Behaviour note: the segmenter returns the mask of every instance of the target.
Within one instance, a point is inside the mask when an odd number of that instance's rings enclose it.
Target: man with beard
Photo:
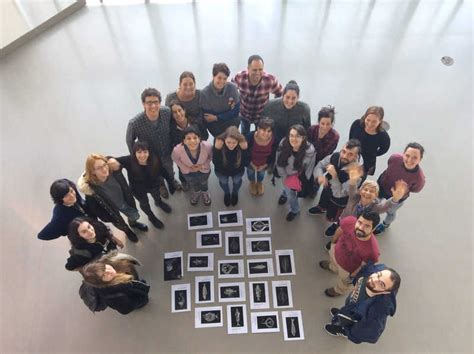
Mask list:
[[[377,213],[365,211],[358,219],[352,215],[342,219],[338,228],[333,238],[329,252],[330,256],[330,261],[324,260],[319,262],[320,267],[326,270],[332,271],[338,275],[338,281],[335,286],[325,290],[325,294],[329,297],[333,297],[341,295],[348,291],[351,286],[352,280],[365,264],[371,262],[376,263],[380,254],[377,240],[373,234],[373,231],[380,221],[380,217]]]
[[[331,324],[326,324],[325,329],[330,335],[346,337],[354,343],[358,344],[363,342],[376,343],[384,330],[388,316],[394,316],[396,309],[396,297],[401,281],[400,275],[396,271],[381,264],[377,265],[369,264],[363,268],[354,281],[355,286],[352,292],[346,299],[345,304],[341,309],[333,308],[330,310],[332,318]]]
[[[349,183],[349,170],[353,168],[359,168],[363,163],[361,155],[361,143],[356,139],[350,139],[343,147],[340,151],[327,156],[318,163],[315,168],[313,173],[316,183],[320,185],[320,189],[324,187],[318,204],[307,211],[311,215],[317,215],[326,213],[327,221],[334,222],[338,219],[340,214],[345,207],[348,201]],[[362,179],[358,179],[356,184],[358,187]]]

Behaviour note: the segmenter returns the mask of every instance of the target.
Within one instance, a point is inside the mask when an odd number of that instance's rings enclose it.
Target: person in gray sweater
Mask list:
[[[286,136],[290,127],[296,124],[302,125],[305,129],[307,131],[311,125],[310,107],[305,103],[299,100],[300,88],[294,80],[290,80],[284,88],[283,95],[281,98],[274,99],[268,102],[263,111],[262,116],[271,118],[274,122],[274,129],[277,139],[280,140]]]
[[[239,127],[240,121],[239,115],[240,107],[240,96],[237,87],[232,83],[227,81],[230,74],[228,66],[224,63],[218,63],[213,66],[212,73],[213,77],[212,81],[201,92],[200,104],[209,132],[215,137],[221,134],[230,126],[234,126]]]

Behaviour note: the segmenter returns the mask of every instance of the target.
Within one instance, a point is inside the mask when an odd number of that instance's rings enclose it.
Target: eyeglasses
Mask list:
[[[95,170],[101,170],[108,169],[108,167],[109,167],[107,163],[105,163],[95,168]]]
[[[160,101],[156,100],[154,101],[145,101],[145,105],[150,106],[156,105],[156,106],[160,104]]]

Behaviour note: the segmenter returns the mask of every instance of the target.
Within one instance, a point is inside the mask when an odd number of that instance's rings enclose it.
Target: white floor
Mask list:
[[[472,2],[464,1],[307,1],[204,1],[126,6],[103,6],[87,7],[1,60],[1,248],[1,353],[10,353],[175,352],[190,353],[228,352],[317,353],[462,353],[472,353],[473,212],[472,167],[472,94]],[[418,141],[427,148],[422,165],[427,177],[425,190],[409,199],[390,230],[379,238],[383,261],[403,274],[396,316],[389,320],[385,333],[376,345],[358,345],[326,335],[322,326],[329,320],[328,309],[343,304],[343,298],[327,299],[322,292],[335,279],[316,265],[325,255],[323,248],[325,221],[302,213],[292,224],[285,223],[286,208],[276,206],[279,190],[266,181],[267,192],[263,198],[253,200],[247,193],[247,180],[243,186],[240,205],[246,216],[272,216],[274,249],[292,248],[295,252],[297,275],[289,278],[292,282],[294,308],[302,310],[306,340],[299,342],[283,342],[283,333],[226,335],[226,328],[194,329],[194,312],[170,314],[170,282],[163,282],[163,252],[181,250],[187,253],[195,250],[194,233],[186,231],[186,213],[207,209],[189,207],[187,196],[179,192],[169,200],[175,213],[163,217],[167,228],[162,232],[150,231],[137,245],[128,243],[125,250],[143,261],[142,275],[152,284],[151,301],[146,308],[124,317],[110,310],[92,315],[78,297],[79,275],[63,270],[69,244],[65,238],[49,242],[36,240],[36,234],[50,218],[52,206],[48,193],[51,181],[62,176],[75,180],[81,173],[86,155],[94,151],[114,155],[126,154],[125,133],[128,120],[141,109],[139,94],[147,86],[156,86],[164,95],[176,88],[180,71],[191,70],[196,74],[199,88],[210,82],[212,63],[225,61],[234,73],[246,66],[247,56],[258,53],[264,57],[267,71],[276,74],[283,83],[295,78],[301,86],[301,99],[311,106],[314,122],[319,107],[332,103],[337,109],[336,127],[345,141],[351,122],[362,115],[368,105],[383,105],[393,141],[388,154],[379,159],[376,175],[384,169],[389,153],[399,152],[409,141]],[[214,215],[224,208],[216,177],[211,178]],[[453,66],[444,66],[439,59],[447,55],[454,58]],[[194,275],[186,273],[182,283],[194,283]],[[304,211],[312,204],[307,200],[301,202]],[[216,257],[223,258],[223,250],[217,250]]]

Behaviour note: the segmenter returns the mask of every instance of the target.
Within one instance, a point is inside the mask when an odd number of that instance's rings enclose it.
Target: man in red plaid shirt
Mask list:
[[[282,86],[274,75],[264,72],[264,60],[258,55],[251,55],[248,60],[248,69],[238,72],[232,80],[239,89],[241,104],[240,108],[241,128],[242,134],[246,135],[250,130],[250,126],[252,123],[256,124],[259,119],[265,105],[268,102],[270,93],[273,93],[276,98],[282,96],[283,90]]]

